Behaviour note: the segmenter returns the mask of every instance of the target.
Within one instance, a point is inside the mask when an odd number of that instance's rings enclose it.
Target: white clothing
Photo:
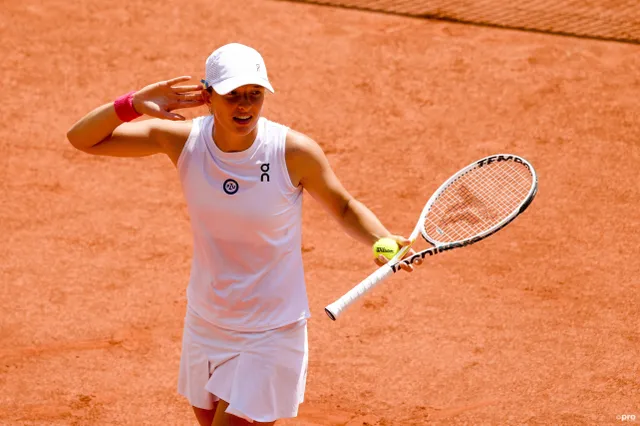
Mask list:
[[[293,186],[288,175],[285,159],[285,141],[288,128],[263,118],[259,118],[257,138],[246,151],[229,153],[221,151],[213,141],[212,132],[214,121],[212,115],[194,119],[192,129],[177,164],[190,218],[193,234],[194,248],[190,279],[187,291],[188,306],[200,317],[217,327],[238,331],[262,331],[281,327],[310,317],[301,253],[301,226],[302,188]]]
[[[268,422],[283,418],[297,417],[298,405],[303,402],[306,380],[308,357],[307,324],[306,318],[278,329],[256,332],[244,332],[228,330],[211,325],[188,309],[185,321],[178,387],[178,392],[189,400],[191,405],[205,409],[212,409],[215,400],[221,399],[230,403],[226,412],[249,421]]]

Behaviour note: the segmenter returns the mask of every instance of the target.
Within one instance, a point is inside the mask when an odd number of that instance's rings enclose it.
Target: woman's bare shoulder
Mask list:
[[[297,186],[305,173],[312,166],[323,162],[325,157],[324,151],[318,143],[310,137],[301,132],[290,129],[287,134],[285,146],[285,159],[292,183]]]
[[[293,129],[289,129],[287,133],[285,147],[285,151],[287,156],[297,156],[301,154],[303,155],[312,149],[313,149],[319,145],[311,138],[303,133],[300,132]]]

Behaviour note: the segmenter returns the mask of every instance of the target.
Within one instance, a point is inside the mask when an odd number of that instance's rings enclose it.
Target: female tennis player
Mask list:
[[[266,91],[273,92],[263,59],[257,50],[234,42],[216,49],[206,61],[206,76],[201,85],[178,85],[189,80],[186,76],[156,83],[125,95],[92,111],[72,126],[66,137],[74,147],[91,155],[131,157],[166,154],[176,166],[186,201],[193,233],[193,258],[188,288],[178,391],[188,399],[200,425],[274,424],[277,419],[295,417],[304,396],[307,366],[307,320],[310,316],[301,256],[301,210],[303,188],[326,208],[348,234],[370,246],[380,237],[392,237],[401,245],[409,244],[405,238],[392,235],[369,209],[350,195],[337,178],[320,146],[307,136],[262,117],[261,113]],[[206,105],[211,114],[190,120],[172,111]],[[154,118],[134,123],[129,122],[142,115]],[[375,259],[379,266],[387,259]],[[409,272],[413,266],[402,265]]]

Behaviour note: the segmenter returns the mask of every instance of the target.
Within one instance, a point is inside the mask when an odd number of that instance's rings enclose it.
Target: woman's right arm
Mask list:
[[[68,141],[76,148],[89,154],[124,157],[137,157],[163,153],[170,154],[171,146],[170,142],[177,136],[184,133],[184,126],[179,126],[173,121],[184,121],[184,117],[171,111],[178,109],[196,107],[203,104],[200,85],[182,86],[174,86],[178,83],[186,81],[191,77],[181,77],[161,82],[147,86],[133,95],[133,106],[138,113],[157,118],[155,119],[131,123],[125,123],[118,117],[113,102],[96,108],[73,125],[67,134]]]

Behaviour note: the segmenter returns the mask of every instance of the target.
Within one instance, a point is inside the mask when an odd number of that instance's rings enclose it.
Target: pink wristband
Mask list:
[[[120,120],[124,122],[128,122],[134,120],[142,115],[137,112],[133,106],[133,96],[136,91],[132,91],[128,93],[117,98],[114,102],[114,106],[116,113]]]

